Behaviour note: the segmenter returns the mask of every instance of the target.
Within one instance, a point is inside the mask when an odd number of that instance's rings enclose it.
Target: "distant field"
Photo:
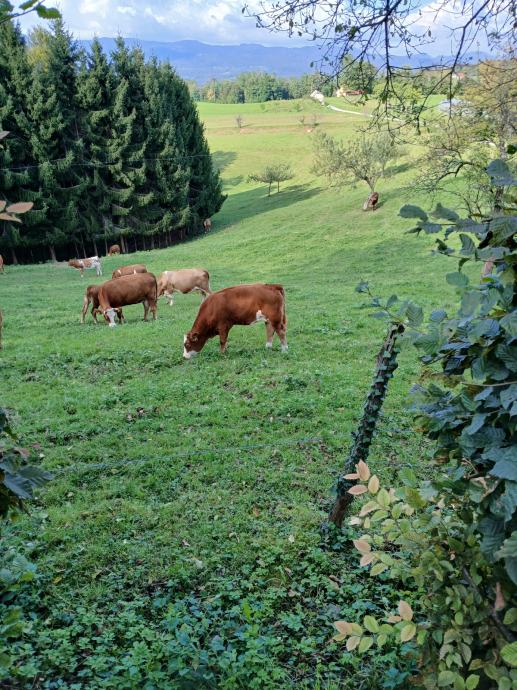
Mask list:
[[[329,112],[309,102],[235,106],[199,104],[213,154],[223,176],[227,199],[208,236],[168,249],[102,260],[105,275],[124,263],[144,262],[150,271],[196,266],[208,268],[214,289],[248,281],[283,282],[287,296],[289,355],[265,351],[262,325],[231,330],[227,355],[220,356],[215,338],[193,362],[182,360],[182,337],[194,320],[200,300],[195,296],[178,296],[173,309],[161,302],[157,323],[142,323],[142,306],[127,308],[128,324],[114,329],[79,322],[84,287],[99,280],[89,272],[84,280],[64,265],[8,266],[0,279],[0,303],[5,314],[4,349],[0,355],[2,403],[16,411],[15,426],[25,444],[40,443],[44,466],[56,472],[38,507],[8,530],[6,544],[18,547],[38,565],[37,597],[26,596],[27,608],[36,614],[33,633],[16,647],[19,679],[4,688],[308,688],[315,689],[404,687],[401,665],[390,650],[359,660],[331,641],[333,621],[375,611],[390,603],[390,587],[382,578],[371,581],[342,541],[324,549],[319,529],[332,499],[329,492],[343,461],[369,385],[385,327],[362,309],[363,298],[353,290],[360,279],[368,279],[379,293],[414,297],[428,308],[455,302],[442,277],[451,267],[444,257],[430,257],[431,241],[403,235],[409,224],[396,216],[400,206],[409,200],[426,204],[408,191],[415,174],[411,149],[379,186],[381,206],[374,214],[361,211],[367,188],[329,189],[310,173],[312,137],[296,118],[317,114],[320,127],[351,140],[366,117]],[[420,371],[415,352],[406,350],[392,384],[369,464],[383,477],[395,476],[402,465],[425,473],[426,448],[412,430],[407,406],[409,389]],[[265,186],[247,183],[247,176],[267,163],[289,161],[296,177],[268,199]],[[240,132],[233,121],[240,112],[246,125]],[[384,685],[390,673],[402,685]]]

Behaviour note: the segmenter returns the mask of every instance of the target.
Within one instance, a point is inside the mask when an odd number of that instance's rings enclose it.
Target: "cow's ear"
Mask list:
[[[196,332],[190,334],[192,335],[190,337],[191,341],[196,342],[198,341],[198,333],[194,333]]]

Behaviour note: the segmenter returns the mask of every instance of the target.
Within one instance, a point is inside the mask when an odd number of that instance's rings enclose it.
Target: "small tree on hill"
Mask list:
[[[346,144],[325,133],[317,133],[314,138],[314,144],[315,156],[312,168],[312,172],[319,176],[325,176],[330,185],[336,185],[355,184],[361,181],[368,185],[372,194],[376,191],[376,186],[380,178],[384,177],[388,164],[400,156],[401,152],[387,133],[381,133],[370,136],[363,136],[360,140]]]
[[[262,182],[269,185],[268,196],[271,194],[271,188],[273,184],[277,183],[277,192],[280,192],[280,182],[292,179],[294,175],[289,164],[276,164],[276,165],[268,166],[261,172],[250,175],[249,174],[248,181]]]

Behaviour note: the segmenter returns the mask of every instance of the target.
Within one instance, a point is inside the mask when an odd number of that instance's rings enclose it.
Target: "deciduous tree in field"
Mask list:
[[[268,166],[261,171],[260,172],[249,175],[248,180],[249,181],[261,182],[268,185],[268,197],[271,193],[272,184],[277,184],[277,192],[280,192],[280,183],[293,178],[294,176],[293,172],[288,164],[277,164],[275,165]]]
[[[340,185],[350,184],[354,185],[358,182],[365,182],[370,189],[371,194],[375,192],[378,181],[385,176],[388,164],[401,155],[401,149],[397,147],[388,133],[381,133],[369,136],[363,135],[359,140],[346,143],[337,140],[327,133],[321,132],[314,135],[314,159],[312,170],[316,175],[324,176],[330,185]]]

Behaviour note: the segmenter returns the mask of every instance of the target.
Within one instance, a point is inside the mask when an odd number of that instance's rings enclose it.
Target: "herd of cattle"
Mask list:
[[[82,324],[90,305],[93,319],[97,322],[97,317],[100,313],[111,327],[124,321],[123,307],[130,305],[142,303],[144,307],[144,321],[148,319],[149,310],[156,320],[158,298],[164,296],[169,305],[173,305],[174,293],[201,292],[202,302],[191,330],[183,337],[183,356],[188,360],[200,352],[208,339],[219,336],[221,352],[226,350],[229,330],[235,325],[249,325],[260,322],[266,323],[266,348],[272,348],[275,332],[280,339],[282,352],[288,351],[286,336],[287,323],[284,288],[280,285],[259,283],[229,287],[216,292],[211,291],[208,271],[196,268],[162,272],[158,279],[141,264],[135,264],[114,269],[111,280],[97,285],[89,285],[85,291],[81,316]],[[68,262],[69,266],[80,271],[82,278],[85,270],[91,269],[96,271],[97,276],[102,276],[101,260],[98,256],[82,259],[73,259]],[[108,253],[109,257],[120,253],[120,247],[113,244]],[[0,349],[2,346],[2,330],[3,316],[0,310]],[[209,232],[211,224],[209,218],[205,223],[205,231]],[[4,273],[4,262],[0,254],[0,272]]]
[[[285,292],[281,285],[265,284],[238,285],[215,292],[211,292],[209,271],[196,268],[162,272],[157,280],[154,274],[148,272],[144,264],[134,264],[114,269],[111,280],[98,285],[90,285],[86,288],[81,316],[82,324],[90,305],[93,319],[97,322],[97,317],[100,313],[111,327],[124,321],[123,307],[140,303],[144,305],[144,320],[147,322],[149,311],[156,320],[157,304],[159,297],[164,296],[171,307],[174,301],[174,293],[201,293],[202,303],[192,328],[184,337],[183,355],[187,360],[196,355],[210,338],[219,336],[221,351],[226,351],[228,332],[235,325],[247,325],[264,321],[266,328],[266,347],[271,348],[274,334],[278,335],[283,353],[287,351],[286,330]],[[82,277],[85,269],[95,269],[98,276],[102,275],[101,260],[96,256],[86,259],[75,259],[68,262],[69,266],[79,270]],[[110,249],[109,255],[121,252],[116,245]]]

